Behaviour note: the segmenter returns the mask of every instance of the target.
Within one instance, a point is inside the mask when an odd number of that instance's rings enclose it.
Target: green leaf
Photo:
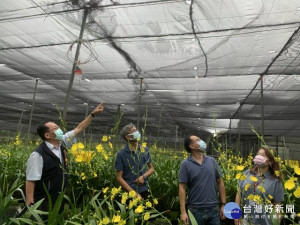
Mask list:
[[[34,209],[30,207],[28,207],[28,210],[37,221],[39,224],[44,224],[44,223],[42,219],[38,213],[37,210]]]
[[[194,216],[193,215],[189,209],[188,212],[189,220],[191,221],[191,225],[198,225],[197,221],[196,221]]]
[[[122,218],[125,218],[126,216],[126,210],[124,205],[118,202],[117,203],[120,209]]]
[[[11,221],[17,224],[20,224],[19,220],[20,221],[21,221],[27,224],[34,224],[34,222],[32,220],[24,218],[13,218],[15,219],[10,219]]]
[[[133,210],[131,209],[129,213],[129,218],[128,225],[135,225],[135,220],[134,222],[135,219]]]

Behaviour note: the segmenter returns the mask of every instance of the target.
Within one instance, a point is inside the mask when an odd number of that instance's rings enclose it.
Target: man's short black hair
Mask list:
[[[187,152],[191,153],[191,148],[189,147],[193,142],[191,138],[191,136],[196,136],[194,135],[189,135],[185,137],[184,142],[184,146]]]
[[[49,130],[49,129],[45,124],[51,121],[47,121],[45,122],[37,128],[37,133],[44,142],[45,140],[45,132],[46,134]]]

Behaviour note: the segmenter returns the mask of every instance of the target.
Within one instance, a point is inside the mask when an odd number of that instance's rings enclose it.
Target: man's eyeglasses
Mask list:
[[[196,141],[200,141],[202,139],[198,138],[194,140],[194,142],[193,140],[191,144],[195,143]]]
[[[60,128],[59,126],[48,130],[47,134],[48,133],[52,133],[51,132],[56,130]]]

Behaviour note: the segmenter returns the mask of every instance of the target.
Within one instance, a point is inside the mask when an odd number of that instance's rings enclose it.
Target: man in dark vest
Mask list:
[[[58,197],[60,192],[66,188],[68,183],[67,165],[68,161],[67,156],[67,148],[71,147],[76,140],[75,137],[86,129],[90,124],[93,118],[98,114],[102,112],[104,108],[101,102],[92,112],[89,116],[82,121],[75,129],[64,134],[60,128],[56,123],[48,121],[38,127],[37,132],[43,141],[30,156],[27,163],[26,176],[26,205],[30,205],[42,199],[44,199],[40,209],[44,211],[49,211],[49,201],[44,187],[46,188],[50,195],[53,206]]]

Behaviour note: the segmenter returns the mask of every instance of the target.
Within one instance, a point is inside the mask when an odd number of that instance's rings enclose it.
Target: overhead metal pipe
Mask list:
[[[67,116],[67,110],[69,102],[70,97],[72,90],[74,78],[75,73],[75,69],[78,62],[79,55],[82,42],[82,38],[83,36],[84,30],[86,23],[87,16],[89,12],[89,8],[85,8],[80,32],[77,46],[74,60],[72,70],[68,88],[63,111],[63,120],[65,123]]]
[[[36,83],[35,81],[35,87],[32,101],[31,110],[30,117],[29,121],[27,134],[26,143],[25,149],[27,150],[27,149],[29,138],[31,128],[32,118],[34,108],[36,93],[37,89],[38,79],[35,79]]]

